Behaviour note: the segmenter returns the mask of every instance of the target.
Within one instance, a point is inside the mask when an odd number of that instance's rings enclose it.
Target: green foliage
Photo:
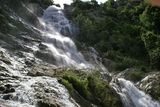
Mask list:
[[[143,32],[141,36],[149,55],[150,59],[150,64],[152,68],[156,69],[160,69],[160,65],[159,67],[160,61],[160,36],[159,38],[160,32],[159,28],[160,20],[159,21],[160,14],[160,9],[159,7],[155,7],[147,6],[145,10],[141,16],[140,15],[141,22],[143,26]]]
[[[143,63],[147,66],[150,64],[154,69],[160,69],[159,65],[160,63],[160,54],[159,50],[160,44],[160,32],[159,28],[160,22],[159,18],[160,18],[160,7],[153,7],[143,1],[121,0],[109,0],[102,4],[98,6],[94,7],[91,2],[84,2],[77,0],[71,5],[74,7],[72,15],[72,19],[78,24],[80,28],[80,33],[78,37],[77,35],[77,40],[82,43],[84,43],[88,46],[93,46],[103,55],[107,53],[112,52],[112,60],[117,63],[117,69],[121,70],[130,67],[136,67]],[[121,56],[121,61],[118,56]],[[108,55],[107,58],[111,58]],[[118,53],[120,55],[115,55]]]
[[[130,73],[129,72],[128,79],[134,82],[138,82],[139,81],[145,77],[145,73],[142,71],[134,71]]]
[[[122,107],[122,104],[119,97],[114,90],[110,87],[108,83],[104,81],[100,78],[99,74],[95,73],[91,74],[82,73],[70,70],[71,71],[67,71],[61,76],[60,83],[61,83],[66,86],[66,87],[73,96],[75,94],[73,90],[76,90],[83,98],[91,103],[98,105],[102,107]]]
[[[105,57],[115,61],[116,63],[114,66],[115,71],[122,71],[128,68],[130,68],[139,67],[139,68],[146,65],[143,61],[137,60],[133,58],[129,57],[127,57],[123,56],[120,52],[116,51],[109,51],[105,53],[104,56]]]

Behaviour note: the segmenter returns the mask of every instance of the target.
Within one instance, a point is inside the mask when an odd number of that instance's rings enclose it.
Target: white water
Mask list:
[[[25,76],[26,72],[25,69],[26,67],[24,63],[24,59],[21,59],[17,57],[12,56],[12,57],[8,54],[7,50],[4,49],[0,47],[0,49],[3,53],[5,57],[7,57],[8,61],[9,59],[11,63],[10,65],[6,65],[3,61],[0,61],[0,66],[6,68],[7,72],[3,72],[9,75],[6,77],[1,76],[4,78],[4,81],[0,81],[0,83],[9,84],[14,87],[15,91],[16,92],[8,93],[0,93],[0,107],[36,107],[37,102],[41,99],[42,96],[42,101],[53,100],[55,100],[51,102],[55,103],[54,102],[58,103],[61,107],[78,107],[78,103],[77,105],[75,102],[70,96],[68,92],[65,88],[64,86],[59,83],[58,82],[56,78],[46,77],[45,76],[35,77]],[[7,100],[1,100],[7,95],[11,95],[9,99]],[[27,57],[32,58],[32,55],[26,55]],[[12,78],[12,76],[16,76],[16,79]]]
[[[113,87],[117,92],[120,96],[122,100],[125,107],[160,107],[160,103],[156,101],[153,100],[150,96],[146,94],[142,91],[141,91],[136,87],[135,87],[133,83],[122,78],[118,78],[113,81],[115,82],[114,84],[112,80],[111,84]]]
[[[50,51],[51,51],[53,56],[55,59],[58,66],[68,67],[81,68],[89,68],[92,66],[86,62],[82,54],[79,52],[78,51],[73,41],[68,37],[63,36],[61,33],[65,33],[72,34],[71,29],[70,23],[69,22],[64,15],[61,9],[55,6],[49,6],[44,12],[44,14],[41,20],[41,22],[44,26],[45,27],[45,31],[43,35],[44,41],[44,43],[43,44],[47,46]]]

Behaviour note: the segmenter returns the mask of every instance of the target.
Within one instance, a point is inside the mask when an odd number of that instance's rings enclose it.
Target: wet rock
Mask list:
[[[1,92],[5,91],[5,87],[4,86],[0,86],[0,92]]]
[[[8,100],[12,98],[14,96],[11,94],[7,94],[3,96],[4,101],[5,100]]]
[[[8,84],[7,84],[4,82],[0,81],[2,84],[0,84],[0,94],[6,94],[15,92],[15,90],[12,85]]]
[[[52,65],[34,65],[36,66],[32,67],[32,70],[28,72],[28,75],[31,76],[50,76],[50,77],[55,75],[56,73],[56,68],[58,68]]]
[[[63,28],[62,28],[60,32],[62,33],[60,34],[63,34],[65,36],[70,36],[71,34],[70,28],[69,27],[65,27]],[[63,22],[62,25],[63,27]]]
[[[60,107],[60,105],[53,101],[52,103],[48,101],[38,101],[37,103],[37,107]]]
[[[57,63],[55,58],[53,54],[53,53],[45,51],[37,51],[35,55],[37,55],[35,56],[42,60],[48,63],[56,65],[56,63]]]
[[[45,45],[41,43],[39,45],[39,49],[42,50],[46,50],[48,47]]]
[[[7,64],[11,64],[10,60],[8,59],[10,58],[6,58],[8,57],[4,54],[5,53],[0,50],[0,61],[2,61]]]
[[[27,6],[33,13],[40,17],[43,15],[43,8],[39,7],[41,6],[35,3],[28,3]]]
[[[35,64],[35,60],[33,58],[32,60],[26,59],[25,64],[29,67],[33,66]]]
[[[136,85],[140,88],[140,89],[144,91],[148,94],[149,94],[155,99],[160,101],[160,72],[154,72],[152,73],[151,73],[147,76],[141,81]]]
[[[9,89],[10,88],[13,86],[9,84],[6,84],[5,87]]]
[[[5,67],[1,66],[0,67],[0,71],[7,71],[7,69]]]

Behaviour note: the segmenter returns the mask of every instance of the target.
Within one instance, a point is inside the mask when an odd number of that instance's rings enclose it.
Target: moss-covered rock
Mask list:
[[[72,97],[75,98],[75,92],[79,92],[78,93],[82,98],[83,96],[83,101],[87,101],[85,102],[89,105],[88,106],[84,106],[84,102],[80,102],[78,101],[81,106],[83,107],[87,107],[91,106],[92,107],[92,104],[96,105],[100,107],[122,107],[122,104],[119,95],[117,95],[115,91],[108,85],[110,84],[106,82],[101,79],[99,74],[98,73],[88,74],[79,72],[71,71],[72,70],[65,72],[60,76],[60,78],[59,82],[66,86],[66,87],[69,91]],[[78,100],[77,98],[76,101]]]

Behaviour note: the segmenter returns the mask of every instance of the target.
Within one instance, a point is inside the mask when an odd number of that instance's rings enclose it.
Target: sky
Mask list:
[[[71,0],[52,0],[55,2],[53,3],[60,4],[62,7],[63,5],[64,4],[69,4],[73,1]],[[108,0],[95,0],[100,3],[103,3]],[[81,0],[84,1],[90,1],[88,0]]]

